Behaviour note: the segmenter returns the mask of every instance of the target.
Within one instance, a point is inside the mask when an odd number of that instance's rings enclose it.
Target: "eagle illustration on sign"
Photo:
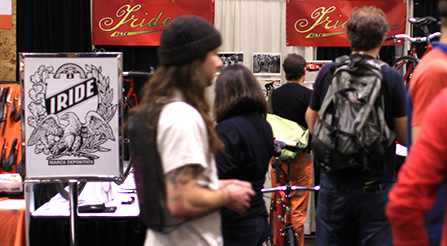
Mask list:
[[[27,146],[34,146],[34,153],[48,155],[47,160],[54,160],[64,156],[71,156],[77,158],[86,158],[93,160],[99,158],[94,152],[107,152],[111,149],[101,146],[109,140],[115,141],[115,137],[109,123],[117,112],[117,105],[112,103],[113,97],[113,90],[109,85],[109,76],[103,76],[101,67],[85,65],[85,70],[76,63],[67,63],[60,66],[55,73],[52,66],[41,65],[35,73],[29,77],[33,84],[28,92],[28,96],[31,100],[27,106],[31,114],[27,119],[27,124],[33,128],[27,142]],[[70,83],[70,87],[61,90],[51,96],[47,96],[48,79],[60,79],[63,73],[68,81],[78,77],[81,82]],[[74,107],[94,97],[98,99],[96,110],[89,110],[84,117],[79,117],[77,113],[69,110]],[[79,163],[85,163],[92,164],[92,162],[83,162],[79,159]]]
[[[48,144],[48,148],[51,154],[51,158],[57,158],[64,155],[69,155],[87,157],[95,160],[97,156],[89,154],[89,152],[96,151],[100,151],[104,152],[110,150],[99,146],[108,140],[115,140],[111,128],[99,114],[94,111],[87,112],[85,119],[85,123],[81,123],[81,122],[76,114],[72,112],[68,112],[64,114],[59,118],[53,114],[46,116],[38,126],[33,131],[28,141],[28,146],[31,146],[43,140]],[[60,120],[67,122],[66,124],[60,124]]]

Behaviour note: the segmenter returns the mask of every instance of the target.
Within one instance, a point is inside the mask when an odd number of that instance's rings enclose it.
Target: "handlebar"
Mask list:
[[[152,75],[153,75],[153,74],[152,70],[151,72],[145,72],[129,71],[123,71],[123,76],[126,77],[148,77]]]
[[[406,34],[397,34],[386,38],[385,41],[394,40],[395,40],[395,42],[400,39],[404,39],[409,41],[412,43],[418,43],[427,42],[427,37],[412,37]],[[433,33],[428,36],[429,40],[442,36],[440,32],[436,32],[434,33]]]
[[[413,44],[414,43],[421,43],[425,42],[428,45],[430,45],[430,40],[437,37],[440,37],[440,32],[437,32],[430,34],[429,29],[428,27],[430,23],[438,21],[434,17],[430,16],[425,16],[427,17],[412,17],[408,18],[408,22],[413,25],[418,27],[421,28],[424,33],[424,37],[412,37],[406,34],[399,34],[389,37],[386,38],[385,41],[394,40],[394,43],[390,45],[392,45],[401,42],[400,39],[403,39],[408,41]]]
[[[292,141],[275,138],[274,141],[274,156],[277,157],[280,155],[282,150],[288,150],[294,152],[300,149],[299,148],[297,145],[297,143]]]
[[[282,191],[316,191],[320,190],[320,186],[309,187],[303,186],[285,185],[287,186],[281,186],[269,188],[260,189],[262,193],[266,193]]]

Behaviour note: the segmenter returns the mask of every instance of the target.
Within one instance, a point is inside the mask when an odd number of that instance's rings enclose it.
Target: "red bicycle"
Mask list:
[[[138,106],[137,93],[135,88],[135,84],[134,77],[141,77],[147,80],[153,75],[153,71],[147,72],[124,71],[123,74],[123,100],[122,99],[123,107],[123,111],[121,115],[122,119],[126,119],[128,115],[129,111]],[[122,154],[119,155],[123,157],[125,168],[123,175],[125,177],[129,176],[128,175],[133,169],[130,153],[130,141],[127,136],[127,129],[124,127],[122,136],[119,137],[123,139],[123,147],[119,149],[122,150]]]
[[[291,208],[291,195],[292,191],[318,191],[320,187],[319,186],[311,187],[290,185],[290,165],[288,165],[288,172],[286,184],[281,187],[280,180],[280,169],[282,164],[279,160],[279,157],[283,149],[287,149],[292,151],[296,151],[298,147],[287,145],[281,141],[275,140],[275,161],[272,166],[276,171],[276,187],[262,189],[261,192],[266,193],[275,192],[271,199],[270,213],[269,215],[270,233],[264,245],[279,246],[297,246],[297,241],[296,232],[294,226],[292,225]]]
[[[402,75],[405,86],[408,87],[411,76],[416,66],[420,60],[417,55],[416,44],[421,43],[426,43],[426,47],[423,56],[427,53],[432,49],[431,40],[435,38],[440,37],[441,33],[437,32],[430,34],[428,27],[431,22],[437,22],[436,18],[430,16],[426,17],[411,17],[408,19],[409,23],[422,29],[424,33],[425,37],[412,37],[406,34],[399,34],[386,38],[385,41],[394,40],[390,45],[395,45],[400,43],[405,40],[410,42],[410,49],[407,55],[397,58],[390,66],[399,71]]]

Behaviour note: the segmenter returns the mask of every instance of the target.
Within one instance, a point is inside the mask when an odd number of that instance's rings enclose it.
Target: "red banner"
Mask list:
[[[391,29],[387,35],[388,36],[396,34],[405,33],[405,25],[407,17],[406,12],[406,1],[400,0],[372,0],[368,1],[350,0],[289,0],[287,4],[286,21],[287,46],[324,46],[337,47],[350,46],[346,33],[346,22],[351,12],[355,7],[370,6],[376,6],[384,11]]]
[[[148,0],[93,0],[92,11],[92,45],[118,45],[141,46],[158,46],[160,37],[163,29],[173,20],[180,15],[195,15],[203,17],[214,24],[214,2],[211,0]]]

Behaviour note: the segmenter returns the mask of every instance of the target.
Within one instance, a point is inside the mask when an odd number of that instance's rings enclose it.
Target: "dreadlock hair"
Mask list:
[[[210,107],[205,97],[205,89],[211,82],[200,72],[200,66],[205,60],[206,55],[188,63],[169,66],[162,66],[158,67],[154,74],[144,86],[142,89],[142,99],[138,107],[131,112],[131,113],[141,107],[147,106],[148,113],[156,116],[152,120],[147,127],[155,133],[159,115],[164,105],[169,102],[177,89],[183,94],[185,102],[195,108],[203,118],[207,129],[209,149],[213,154],[217,150],[223,148],[223,144],[217,135],[214,129],[214,123],[210,115]]]

